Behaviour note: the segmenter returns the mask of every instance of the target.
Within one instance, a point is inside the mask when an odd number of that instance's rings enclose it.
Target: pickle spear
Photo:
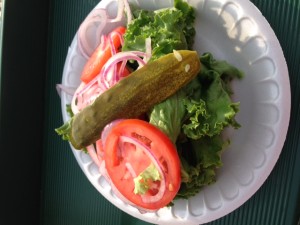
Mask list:
[[[68,122],[70,127],[68,136],[71,143],[76,149],[81,149],[95,142],[100,138],[102,130],[106,125],[114,120],[119,119],[136,118],[151,109],[154,105],[159,103],[171,96],[178,90],[188,83],[197,75],[200,70],[200,62],[199,57],[196,51],[184,50],[179,50],[161,57],[154,61],[148,63],[140,69],[135,71],[99,96],[96,99],[91,105],[85,108],[77,114]]]

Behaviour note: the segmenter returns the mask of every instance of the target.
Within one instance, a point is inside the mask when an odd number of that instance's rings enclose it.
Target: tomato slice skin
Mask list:
[[[110,44],[103,43],[101,42],[97,47],[96,49],[86,63],[81,74],[81,80],[86,83],[90,81],[99,74],[101,70],[104,65],[112,55],[111,47]],[[121,43],[120,36],[124,34],[126,30],[126,28],[122,26],[120,26],[111,31],[108,35],[112,40],[112,45],[113,43],[115,49],[117,50],[121,47]]]
[[[104,158],[107,172],[114,185],[123,196],[135,205],[140,208],[151,210],[157,210],[167,205],[173,200],[179,189],[181,184],[180,161],[176,148],[167,136],[155,126],[145,121],[137,119],[126,119],[117,124],[109,133],[105,142],[104,153]],[[128,168],[129,163],[137,176],[151,164],[151,161],[149,157],[137,148],[128,143],[125,143],[125,148],[124,145],[120,154],[120,137],[124,136],[131,138],[149,147],[152,155],[162,170],[164,174],[166,188],[162,198],[157,201],[151,202],[145,202],[140,194],[134,194],[134,188],[133,175]],[[150,191],[144,195],[151,195],[152,190],[148,190]]]

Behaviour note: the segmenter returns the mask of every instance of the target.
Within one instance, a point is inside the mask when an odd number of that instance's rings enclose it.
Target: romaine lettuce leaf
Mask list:
[[[199,76],[190,85],[194,87],[196,82],[199,82],[199,89],[193,91],[192,95],[187,100],[186,98],[184,103],[188,112],[187,116],[188,118],[183,126],[183,131],[187,137],[197,140],[203,136],[212,136],[220,134],[224,129],[226,127],[231,126],[234,128],[239,128],[240,124],[235,120],[235,116],[239,110],[239,102],[234,103],[231,99],[232,91],[230,87],[230,83],[232,79],[243,77],[243,73],[225,61],[216,61],[210,53],[205,53],[200,58],[202,66]],[[190,94],[192,88],[188,86],[186,89]]]
[[[173,143],[176,143],[177,138],[181,131],[181,130],[183,119],[186,113],[186,108],[184,104],[184,100],[186,96],[184,92],[179,90],[176,94],[170,97],[163,102],[154,106],[149,115],[150,120],[149,121],[149,122],[157,127],[161,130],[171,139]]]

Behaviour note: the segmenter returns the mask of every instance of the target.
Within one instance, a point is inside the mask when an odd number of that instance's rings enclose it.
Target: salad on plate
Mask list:
[[[239,102],[233,102],[231,97],[234,91],[231,86],[231,80],[243,78],[243,72],[226,61],[215,59],[210,52],[199,53],[193,49],[196,33],[194,25],[196,15],[193,7],[183,0],[174,0],[174,6],[153,11],[138,8],[129,4],[127,0],[118,0],[118,12],[115,18],[110,18],[105,9],[94,9],[81,24],[77,34],[79,51],[87,61],[81,73],[81,83],[74,92],[60,84],[60,89],[72,96],[71,104],[67,106],[70,119],[55,131],[65,140],[69,141],[73,147],[89,154],[101,173],[110,184],[117,196],[124,201],[144,212],[152,212],[173,204],[176,199],[186,199],[197,194],[204,187],[216,181],[216,170],[222,166],[222,152],[230,145],[230,140],[223,135],[226,128],[231,127],[237,130],[241,125],[234,119],[239,110]],[[87,37],[89,24],[99,22],[95,36],[97,47]],[[125,17],[126,23],[122,23]]]

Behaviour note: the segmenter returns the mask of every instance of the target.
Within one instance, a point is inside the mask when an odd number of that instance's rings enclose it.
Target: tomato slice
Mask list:
[[[104,65],[112,55],[112,52],[111,45],[106,43],[107,42],[101,42],[86,63],[81,74],[81,80],[86,83],[90,81],[99,74],[101,70]],[[121,45],[121,36],[125,33],[126,29],[125,27],[121,26],[116,28],[108,34],[108,38],[110,38],[112,43],[111,43],[118,52]]]
[[[115,125],[111,130],[106,139],[104,149],[104,158],[107,171],[112,183],[124,197],[135,205],[140,208],[151,210],[157,210],[167,205],[173,200],[179,189],[181,181],[180,166],[180,160],[174,145],[166,135],[156,127],[143,120],[135,119],[126,119]],[[135,187],[134,178],[147,169],[151,164],[157,166],[161,177],[160,181],[148,181],[151,187],[146,193],[140,194],[134,194]]]

